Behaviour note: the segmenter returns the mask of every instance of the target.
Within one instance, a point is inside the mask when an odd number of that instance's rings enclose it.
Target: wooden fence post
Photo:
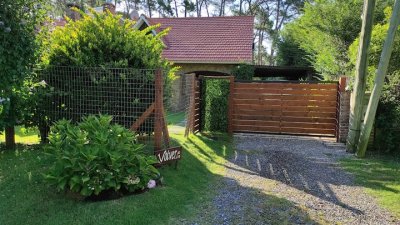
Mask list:
[[[343,134],[344,129],[348,129],[348,116],[349,112],[347,112],[342,109],[346,109],[345,104],[345,99],[346,101],[344,94],[347,83],[347,78],[345,77],[340,77],[339,80],[338,84],[337,103],[337,124],[336,129],[337,142],[341,142],[341,137]]]
[[[162,113],[163,101],[163,80],[162,71],[158,68],[155,72],[155,97],[154,118],[154,148],[157,152],[157,150],[161,150],[162,146],[162,131],[163,117]]]
[[[191,131],[193,134],[194,129],[194,125],[195,109],[195,104],[196,86],[196,75],[193,75],[192,84],[192,92],[190,98],[189,107],[186,125],[185,134],[184,136],[187,137]]]
[[[234,92],[235,80],[234,76],[230,76],[229,79],[230,84],[229,89],[228,106],[228,134],[232,135],[233,133],[233,119],[234,109],[233,98]]]

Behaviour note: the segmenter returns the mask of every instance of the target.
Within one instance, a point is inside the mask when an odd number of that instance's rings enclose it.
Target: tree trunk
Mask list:
[[[149,13],[149,17],[152,18],[152,11],[151,13],[152,10],[151,9],[150,0],[147,0],[147,4]]]
[[[48,137],[50,129],[50,127],[46,124],[41,124],[39,127],[40,136],[41,142],[42,144],[47,143],[48,143]]]
[[[200,13],[199,4],[199,0],[196,0],[196,7],[197,17],[200,17]]]
[[[390,59],[393,48],[394,41],[397,29],[399,25],[400,17],[400,0],[396,0],[395,3],[390,21],[389,29],[386,38],[381,55],[379,65],[376,74],[375,83],[372,91],[367,109],[366,115],[363,124],[361,134],[358,145],[357,154],[358,157],[364,157],[368,144],[369,139],[374,121],[376,115],[376,111],[378,106],[379,100],[384,83],[384,80],[387,72]]]
[[[361,30],[357,61],[356,65],[356,69],[354,89],[351,102],[350,115],[350,123],[346,147],[348,152],[355,152],[358,143],[360,132],[362,115],[363,107],[363,101],[365,93],[366,87],[366,81],[368,70],[367,71],[368,63],[368,51],[370,43],[373,24],[373,16],[375,4],[375,0],[365,0],[364,4],[362,28]]]
[[[178,12],[177,2],[178,1],[174,0],[175,9],[176,17],[179,17]],[[186,11],[186,10],[185,9],[185,11]],[[185,17],[186,17],[186,16],[185,15]]]
[[[207,17],[210,17],[208,6],[207,0],[204,0],[206,8]]]
[[[269,62],[270,66],[274,66],[274,58],[275,50],[274,52],[273,44],[271,44],[270,58]]]
[[[258,64],[261,65],[262,65],[262,54],[263,38],[263,33],[260,29],[259,36],[258,51]]]
[[[7,126],[5,129],[5,140],[6,148],[9,149],[14,149],[15,147],[15,130],[14,126]]]

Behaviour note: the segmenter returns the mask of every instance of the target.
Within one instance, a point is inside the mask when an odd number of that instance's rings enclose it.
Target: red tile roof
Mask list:
[[[231,17],[199,17],[177,18],[147,18],[152,25],[157,24],[161,24],[160,30],[171,26],[169,34],[165,38],[165,43],[167,47],[163,52],[163,56],[169,60],[176,63],[238,63],[243,62],[252,63],[252,57],[254,16],[233,16]]]

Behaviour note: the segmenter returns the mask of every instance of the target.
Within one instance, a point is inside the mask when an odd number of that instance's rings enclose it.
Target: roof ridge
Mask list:
[[[146,18],[151,20],[154,19],[178,19],[176,20],[183,19],[202,19],[219,18],[232,18],[249,17],[254,17],[256,16],[248,15],[241,15],[239,16],[218,16],[202,17],[161,17],[153,18],[155,17],[151,18],[147,17]]]

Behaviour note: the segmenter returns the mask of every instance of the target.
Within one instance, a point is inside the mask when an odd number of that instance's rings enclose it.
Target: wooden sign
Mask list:
[[[181,159],[181,157],[182,147],[172,147],[174,148],[162,149],[164,150],[155,151],[155,155],[157,158],[159,162],[159,164],[164,164],[179,160]]]

